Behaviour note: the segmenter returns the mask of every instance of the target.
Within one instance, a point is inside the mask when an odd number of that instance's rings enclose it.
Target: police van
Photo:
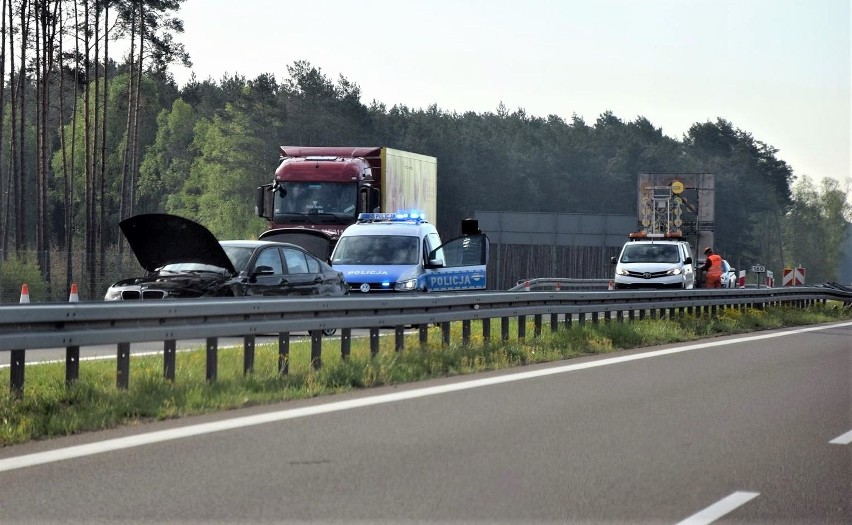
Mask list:
[[[462,223],[462,236],[442,244],[435,226],[428,222],[423,214],[415,211],[391,213],[360,213],[356,222],[345,229],[337,242],[330,258],[332,266],[343,273],[351,293],[426,292],[458,290],[481,290],[486,288],[486,269],[489,245],[488,237],[478,230],[476,220],[468,219]]]

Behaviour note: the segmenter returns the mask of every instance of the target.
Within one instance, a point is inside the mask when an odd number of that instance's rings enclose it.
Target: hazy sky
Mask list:
[[[795,174],[820,179],[828,175],[843,182],[851,177],[852,119],[850,104],[850,29],[852,22],[851,0],[426,0],[316,0],[295,2],[286,0],[187,0],[176,15],[185,22],[185,33],[179,37],[194,62],[193,72],[201,80],[239,74],[251,79],[262,73],[272,73],[280,81],[286,78],[286,66],[303,59],[335,81],[341,76],[361,87],[362,103],[402,104],[416,110],[434,104],[446,111],[494,112],[501,102],[511,111],[522,109],[530,116],[557,115],[568,121],[575,113],[591,125],[607,109],[626,122],[643,116],[667,135],[680,139],[693,123],[723,118],[778,150],[777,156],[792,166]],[[187,81],[191,71],[179,67],[173,71],[179,86]]]

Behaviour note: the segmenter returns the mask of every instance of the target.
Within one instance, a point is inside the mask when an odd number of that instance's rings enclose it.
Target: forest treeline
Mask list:
[[[722,117],[694,124],[680,139],[667,136],[645,116],[626,121],[607,111],[591,123],[578,116],[535,116],[500,105],[492,112],[460,112],[363,101],[356,79],[330,78],[308,61],[297,61],[251,80],[237,74],[216,80],[194,78],[179,88],[168,68],[191,61],[179,41],[183,28],[178,14],[182,0],[2,1],[0,125],[0,280],[3,266],[35,265],[45,286],[65,289],[72,280],[95,289],[111,271],[111,260],[127,251],[117,223],[137,213],[164,212],[182,215],[204,224],[220,238],[253,238],[266,228],[264,220],[254,216],[254,188],[270,181],[278,160],[279,144],[388,146],[438,157],[438,211],[441,227],[450,229],[478,210],[635,214],[636,175],[642,172],[700,172],[716,174],[716,250],[775,268],[800,264],[808,269],[809,282],[835,281],[841,256],[841,241],[852,217],[847,189],[828,177],[817,186],[809,176],[797,176],[772,147]],[[50,268],[64,267],[60,283]],[[810,174],[840,178],[847,174]]]

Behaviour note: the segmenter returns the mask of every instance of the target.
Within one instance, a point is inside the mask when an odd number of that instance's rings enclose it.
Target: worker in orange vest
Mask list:
[[[718,255],[714,253],[710,247],[706,247],[704,251],[706,259],[702,269],[705,273],[706,283],[706,288],[721,288],[722,258]]]

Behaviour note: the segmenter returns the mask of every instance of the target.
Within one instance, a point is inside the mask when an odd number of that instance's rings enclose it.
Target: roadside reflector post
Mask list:
[[[344,361],[348,359],[350,355],[351,351],[351,328],[345,328],[341,330],[340,342],[341,340],[341,356]]]
[[[404,326],[395,326],[395,351],[400,352],[404,350],[404,346],[405,336]]]
[[[176,356],[176,340],[172,339],[164,341],[163,368],[163,375],[165,380],[171,382],[175,382]]]
[[[312,369],[316,370],[320,369],[322,364],[321,357],[322,335],[322,330],[310,330],[311,342],[311,365]]]
[[[255,344],[256,340],[254,335],[244,335],[244,352],[243,375],[248,375],[252,373],[254,368],[255,352]]]
[[[370,343],[371,357],[377,356],[379,352],[379,327],[370,327]]]
[[[214,337],[210,337],[206,339],[206,379],[208,383],[212,383],[216,381],[218,373],[218,340]]]
[[[24,348],[10,351],[10,390],[13,396],[19,399],[22,398],[25,375],[25,362],[26,352]],[[19,304],[25,304],[30,303],[28,284],[22,284]]]
[[[116,373],[116,383],[118,389],[128,389],[129,385],[130,359],[130,343],[119,343],[117,348]]]

